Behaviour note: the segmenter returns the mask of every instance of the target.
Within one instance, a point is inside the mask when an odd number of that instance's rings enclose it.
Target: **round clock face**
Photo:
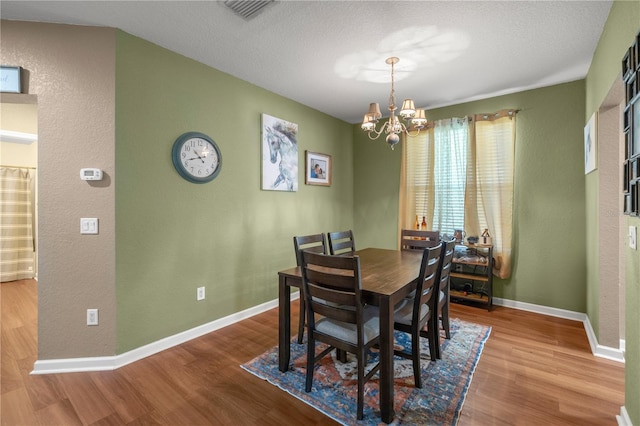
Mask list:
[[[211,138],[204,134],[197,132],[189,132],[180,136],[175,142],[173,146],[172,155],[174,165],[179,174],[188,181],[195,183],[204,183],[209,182],[215,178],[219,173],[221,168],[221,154],[219,148]]]

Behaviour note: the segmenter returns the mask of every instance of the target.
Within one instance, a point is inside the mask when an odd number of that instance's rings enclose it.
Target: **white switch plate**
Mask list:
[[[204,300],[205,298],[205,287],[198,287],[197,290],[197,301]]]
[[[80,226],[80,230],[81,234],[98,234],[98,218],[81,218]]]
[[[629,247],[632,249],[637,249],[637,228],[634,226],[629,226]]]

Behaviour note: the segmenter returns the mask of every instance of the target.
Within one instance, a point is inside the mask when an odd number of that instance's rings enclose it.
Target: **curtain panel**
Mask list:
[[[0,167],[0,282],[24,279],[30,279],[34,277],[34,255],[33,222],[34,218],[32,194],[32,178],[30,170],[26,168]]]

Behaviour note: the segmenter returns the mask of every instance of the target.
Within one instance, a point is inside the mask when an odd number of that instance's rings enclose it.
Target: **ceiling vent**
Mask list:
[[[248,21],[256,16],[266,7],[273,3],[276,0],[238,0],[236,1],[232,0],[228,0],[223,3],[229,8],[237,15]]]

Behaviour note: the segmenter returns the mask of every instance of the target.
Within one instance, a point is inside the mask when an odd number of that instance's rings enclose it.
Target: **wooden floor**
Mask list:
[[[111,372],[74,373],[50,375],[29,375],[37,354],[36,320],[37,292],[33,280],[0,284],[1,318],[1,425],[150,425],[245,425],[334,424],[334,422],[290,395],[242,370],[239,366],[277,344],[277,308]],[[452,305],[452,316],[493,327],[477,367],[463,409],[459,425],[617,425],[615,418],[624,402],[624,366],[619,363],[592,357],[582,323],[554,318],[496,306],[490,313],[482,308]],[[292,304],[292,318],[298,318],[297,301]]]

